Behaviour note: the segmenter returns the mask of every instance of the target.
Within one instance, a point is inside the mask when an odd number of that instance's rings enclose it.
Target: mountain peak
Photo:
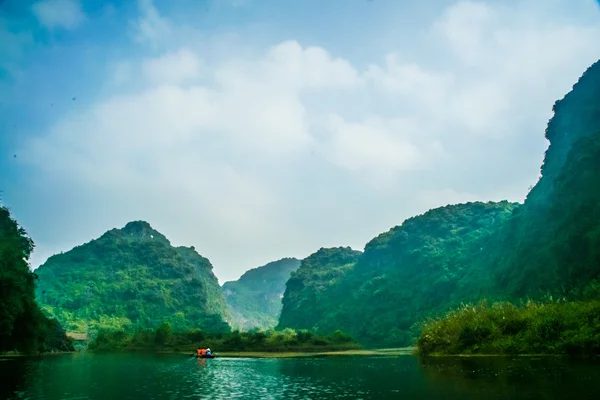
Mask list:
[[[121,229],[119,231],[126,236],[139,239],[154,240],[162,241],[166,243],[170,244],[169,240],[162,234],[153,228],[148,222],[141,220],[133,221],[128,223]]]

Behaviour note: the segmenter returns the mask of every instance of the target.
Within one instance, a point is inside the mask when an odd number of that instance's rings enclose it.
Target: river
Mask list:
[[[176,355],[90,354],[82,353],[56,356],[11,358],[0,360],[0,399],[173,399],[196,398],[219,399],[441,399],[600,399],[600,361],[545,357],[539,358],[517,357],[481,357],[463,358],[455,357],[421,358],[414,356],[378,357],[356,356],[284,359],[221,358],[205,360]]]

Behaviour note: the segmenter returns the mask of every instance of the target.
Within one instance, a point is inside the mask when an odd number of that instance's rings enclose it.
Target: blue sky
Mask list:
[[[304,257],[322,247],[348,245],[361,250],[369,239],[410,217],[437,206],[475,200],[522,200],[537,178],[547,143],[543,135],[554,101],[564,95],[588,66],[600,58],[600,8],[595,0],[456,1],[334,0],[329,1],[213,0],[96,2],[80,0],[5,1],[0,4],[0,180],[3,201],[35,240],[34,268],[55,252],[65,251],[132,220],[145,219],[177,245],[192,245],[212,262],[220,282],[236,278],[246,270],[286,256]]]

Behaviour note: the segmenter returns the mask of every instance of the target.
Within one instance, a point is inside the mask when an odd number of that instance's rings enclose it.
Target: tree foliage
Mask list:
[[[339,247],[335,248],[322,248],[303,260],[298,270],[292,273],[290,278],[286,284],[286,288],[282,302],[282,309],[278,328],[292,327],[296,329],[302,329],[319,330],[325,314],[330,310],[334,303],[327,297],[328,289],[353,268],[361,253],[348,247]]]
[[[9,210],[5,207],[0,207],[0,351],[18,351],[25,352],[58,350],[69,351],[73,349],[71,341],[66,337],[65,332],[58,322],[45,316],[36,304],[34,294],[36,275],[29,270],[28,259],[34,247],[33,241],[11,216]]]
[[[224,352],[237,352],[241,351],[262,352],[300,351],[305,352],[343,350],[357,349],[361,346],[347,334],[338,330],[330,335],[318,335],[313,332],[302,330],[285,329],[281,330],[259,330],[241,331],[237,330],[227,333],[211,333],[196,329],[180,332],[171,331],[167,324],[163,323],[157,330],[145,329],[132,333],[121,330],[101,329],[89,345],[89,349],[93,351],[184,351],[192,353],[198,348],[211,348],[215,353]]]
[[[284,305],[279,325],[295,328],[316,329],[330,333],[339,328],[348,332],[362,343],[379,346],[393,346],[410,344],[416,335],[412,327],[418,320],[433,312],[446,308],[452,299],[452,294],[465,272],[464,263],[467,255],[483,251],[486,244],[485,238],[510,215],[517,205],[506,201],[498,203],[470,203],[434,209],[422,215],[408,219],[402,224],[375,238],[366,245],[364,253],[354,252],[351,258],[346,260],[333,257],[303,260],[301,267],[288,283],[288,289],[283,300]]]

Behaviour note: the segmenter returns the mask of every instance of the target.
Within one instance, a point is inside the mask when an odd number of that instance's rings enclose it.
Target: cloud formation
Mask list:
[[[288,38],[265,45],[253,45],[249,37],[231,39],[199,32],[193,27],[175,23],[149,0],[139,0],[139,15],[129,20],[136,54],[107,61],[105,80],[114,90],[81,108],[61,116],[40,134],[30,137],[19,151],[32,174],[29,180],[30,195],[45,198],[58,209],[45,222],[48,227],[61,222],[61,242],[40,228],[40,254],[47,255],[47,248],[64,250],[133,219],[145,219],[177,244],[194,245],[204,255],[210,258],[221,281],[235,278],[247,269],[284,256],[303,257],[322,246],[349,245],[361,249],[367,240],[412,215],[450,203],[478,200],[521,200],[537,177],[545,146],[543,131],[554,101],[566,93],[585,68],[599,57],[600,22],[584,22],[580,16],[598,11],[593,2],[582,2],[574,12],[570,1],[529,0],[518,5],[511,3],[459,1],[441,10],[433,20],[423,21],[428,27],[423,38],[401,38],[379,58],[358,61],[326,46]],[[436,55],[428,59],[410,56],[409,48],[424,47]]]
[[[41,25],[49,29],[53,29],[60,28],[70,30],[76,29],[82,25],[86,19],[86,16],[82,9],[80,2],[77,0],[43,0],[32,4],[32,10]]]

